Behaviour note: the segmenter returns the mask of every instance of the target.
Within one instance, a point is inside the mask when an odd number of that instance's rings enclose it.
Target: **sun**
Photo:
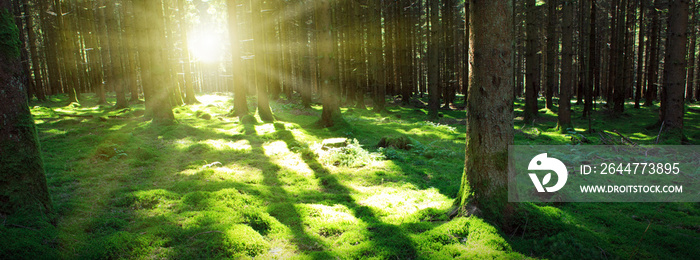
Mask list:
[[[188,36],[188,48],[192,56],[195,60],[207,63],[213,63],[220,62],[222,58],[224,50],[223,49],[223,42],[224,40],[222,34],[213,30],[193,30]]]

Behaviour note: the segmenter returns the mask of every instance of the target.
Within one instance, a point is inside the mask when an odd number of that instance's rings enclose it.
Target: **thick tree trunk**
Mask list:
[[[145,43],[145,49],[140,49],[140,54],[148,57],[148,67],[142,64],[141,68],[146,68],[150,73],[146,75],[149,80],[143,87],[146,100],[146,115],[155,121],[161,123],[171,123],[174,119],[172,108],[170,101],[171,85],[167,61],[166,44],[167,43],[164,33],[164,21],[162,5],[162,1],[146,0],[135,0],[135,10],[143,10],[142,15],[146,18],[145,23],[140,23],[142,33],[145,33],[142,38]]]
[[[456,203],[461,207],[462,212],[473,213],[476,208],[487,218],[502,226],[507,226],[514,211],[513,205],[508,203],[507,192],[508,170],[508,145],[513,144],[513,78],[513,30],[512,1],[504,0],[494,0],[492,1],[470,1],[470,62],[471,66],[467,106],[466,152],[465,165],[460,191]]]
[[[3,93],[0,97],[0,152],[0,202],[0,215],[44,215],[52,210],[52,205],[49,195],[35,126],[27,102],[26,86],[22,86],[19,79],[22,75],[20,61],[20,44],[18,31],[12,17],[10,1],[0,1],[0,8],[0,39],[0,88]]]
[[[685,66],[686,62],[685,59],[687,39],[688,9],[688,1],[682,0],[671,0],[669,10],[670,15],[668,19],[669,42],[668,46],[665,70],[666,78],[662,91],[664,95],[660,117],[660,121],[663,121],[666,129],[679,129],[682,137],[684,106]]]
[[[558,131],[565,132],[572,127],[570,105],[573,77],[573,70],[572,66],[573,56],[573,30],[572,26],[573,22],[573,3],[566,1],[563,4],[563,26],[562,51],[562,78],[560,87],[558,117]]]
[[[268,23],[263,22],[262,11],[262,1],[254,0],[251,1],[252,9],[253,24],[257,26],[254,30],[254,34],[255,48],[254,46],[255,56],[254,61],[255,65],[257,104],[258,113],[261,119],[266,122],[269,122],[274,120],[271,109],[269,105],[268,86],[268,66],[266,65],[267,57],[265,44],[267,43],[265,37],[265,31],[270,29]]]
[[[330,127],[336,124],[340,119],[339,99],[338,74],[336,63],[335,43],[333,39],[332,11],[330,0],[315,0],[317,14],[316,15],[317,20],[316,25],[317,31],[319,63],[321,84],[321,92],[323,108],[321,119],[318,123],[324,127]]]

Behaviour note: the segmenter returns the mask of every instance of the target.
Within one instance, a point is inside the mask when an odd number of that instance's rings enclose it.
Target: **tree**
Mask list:
[[[688,32],[690,40],[688,48],[688,55],[687,76],[685,92],[685,102],[692,102],[693,98],[694,98],[692,93],[695,80],[695,61],[696,57],[695,53],[696,49],[696,36],[695,32],[696,30],[695,26],[697,17],[697,10],[696,8],[697,6],[695,2],[690,2],[690,12]]]
[[[428,0],[430,4],[430,33],[428,49],[428,81],[429,103],[429,112],[428,117],[432,120],[438,119],[438,111],[440,103],[439,82],[440,69],[439,62],[440,40],[441,38],[439,22],[439,0]]]
[[[671,0],[669,8],[668,29],[668,44],[669,48],[666,52],[666,58],[667,62],[664,71],[666,78],[662,91],[662,102],[660,112],[660,121],[662,121],[667,129],[678,129],[682,137],[684,106],[685,66],[686,62],[685,59],[687,39],[688,11],[689,8],[688,1],[682,0]]]
[[[0,1],[0,60],[0,88],[3,93],[0,98],[0,156],[0,214],[6,215],[15,214],[41,214],[51,212],[52,204],[50,199],[38,140],[35,125],[28,106],[26,88],[20,82],[21,73],[20,56],[20,43],[18,30],[14,22],[9,1]]]
[[[138,24],[138,32],[140,33],[141,43],[139,54],[148,58],[145,60],[141,60],[141,68],[142,78],[145,78],[143,86],[145,99],[146,115],[156,121],[166,123],[172,122],[174,118],[170,101],[170,79],[167,61],[166,42],[164,32],[165,27],[164,22],[162,2],[151,0],[134,0],[134,9],[137,11],[136,18],[141,19]]]
[[[268,69],[266,65],[267,51],[265,46],[266,42],[265,37],[265,31],[270,30],[269,23],[264,22],[262,15],[262,0],[251,0],[253,22],[257,27],[254,32],[255,50],[255,56],[254,60],[255,66],[257,101],[257,105],[258,113],[261,119],[266,122],[273,121],[274,119],[269,103],[268,88]]]
[[[547,23],[546,36],[547,51],[546,60],[546,76],[545,81],[546,91],[545,89],[546,105],[546,109],[553,109],[553,92],[558,82],[556,82],[555,67],[555,63],[557,56],[557,52],[559,44],[556,37],[556,30],[557,18],[556,14],[557,0],[547,0],[547,6],[548,10],[547,17],[548,21]]]
[[[652,0],[652,6],[649,8],[651,24],[649,33],[650,37],[648,41],[649,46],[648,49],[649,60],[647,64],[647,86],[645,94],[645,101],[644,106],[652,106],[657,94],[657,86],[656,86],[658,78],[657,74],[659,63],[658,51],[659,39],[659,19],[656,4],[656,0]]]
[[[235,0],[227,0],[229,38],[231,42],[231,53],[232,57],[231,70],[233,74],[234,102],[234,114],[239,117],[247,115],[249,112],[246,99],[247,93],[246,87],[243,83],[243,73],[240,72],[242,67],[241,56],[241,45],[238,38],[238,24]]]
[[[109,75],[113,76],[107,80],[115,89],[117,101],[115,107],[118,109],[129,107],[125,95],[126,90],[125,89],[124,72],[122,64],[123,62],[121,51],[122,44],[120,39],[121,33],[121,29],[119,23],[119,18],[117,14],[116,2],[109,2],[105,11],[107,18],[107,24],[109,39],[111,66],[112,73]]]
[[[315,0],[317,14],[316,12],[317,23],[316,21],[317,32],[319,63],[321,83],[321,92],[323,108],[321,119],[318,123],[324,127],[330,127],[340,120],[338,76],[336,63],[335,42],[333,39],[333,30],[331,12],[332,12],[330,0]]]
[[[373,88],[374,105],[373,110],[377,112],[383,111],[385,107],[386,91],[386,78],[384,64],[384,57],[382,23],[382,6],[380,1],[369,1],[369,17],[371,17],[368,27],[368,41],[371,53],[370,62],[372,70],[370,83]]]
[[[526,81],[525,98],[524,121],[529,122],[537,116],[538,111],[537,98],[538,95],[537,90],[537,85],[539,81],[537,72],[539,65],[537,53],[538,49],[536,45],[537,41],[537,25],[536,21],[538,14],[535,5],[535,0],[528,0],[525,2],[527,15],[526,20]]]
[[[566,131],[569,128],[571,128],[571,118],[570,103],[573,78],[573,70],[572,66],[573,56],[573,30],[572,26],[573,22],[573,3],[566,1],[563,4],[563,22],[562,51],[562,76],[560,88],[558,116],[558,124],[557,128],[562,132]]]
[[[462,210],[478,209],[489,219],[501,225],[506,224],[514,211],[513,206],[507,202],[507,190],[508,172],[507,168],[508,146],[513,143],[514,130],[513,115],[514,90],[513,85],[513,30],[504,28],[513,28],[512,1],[506,0],[480,1],[472,0],[470,4],[470,50],[469,57],[471,66],[469,76],[470,80],[467,105],[466,154],[464,171],[460,191],[456,201]]]
[[[591,0],[588,7],[590,12],[588,27],[588,56],[586,60],[587,79],[588,85],[584,86],[585,104],[584,102],[583,116],[590,118],[593,107],[593,95],[594,87],[597,83],[596,78],[597,73],[596,72],[597,65],[596,64],[597,59],[596,52],[596,0]],[[590,119],[589,121],[589,132],[590,130]]]
[[[645,34],[644,21],[645,10],[644,7],[644,3],[640,3],[639,8],[640,15],[639,16],[639,24],[638,47],[637,74],[637,80],[635,88],[635,93],[634,97],[635,103],[634,108],[640,108],[640,104],[642,92],[643,80],[642,81],[643,75],[644,49],[645,44],[644,41]]]

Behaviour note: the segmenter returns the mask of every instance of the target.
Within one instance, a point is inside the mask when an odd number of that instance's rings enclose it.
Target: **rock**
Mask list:
[[[348,142],[347,138],[330,138],[332,139],[327,139],[323,140],[322,145],[322,149],[327,150],[331,148],[339,148],[348,146]]]

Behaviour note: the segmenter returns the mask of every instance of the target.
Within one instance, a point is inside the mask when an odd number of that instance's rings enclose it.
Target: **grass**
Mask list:
[[[697,203],[597,203],[523,204],[515,218],[517,230],[507,234],[477,217],[446,218],[459,188],[464,161],[465,131],[463,111],[442,111],[440,122],[426,122],[426,109],[389,106],[386,112],[378,113],[367,110],[341,109],[347,124],[325,129],[313,127],[320,114],[320,105],[307,110],[296,104],[282,101],[270,104],[278,120],[274,123],[250,123],[228,116],[232,98],[225,94],[208,94],[197,97],[201,104],[174,108],[177,124],[157,125],[143,119],[143,104],[132,104],[130,109],[114,110],[107,106],[97,106],[93,95],[84,95],[80,105],[67,104],[65,95],[52,97],[50,102],[32,104],[41,142],[50,191],[55,204],[56,226],[1,226],[0,258],[110,258],[171,258],[175,259],[230,258],[361,259],[546,258],[559,259],[582,258],[634,258],[691,259],[700,254],[700,208]],[[516,105],[516,144],[567,144],[574,134],[598,143],[599,135],[586,133],[587,120],[574,118],[575,133],[561,134],[553,129],[556,125],[555,114],[546,110],[532,123],[517,119],[523,108],[519,101]],[[654,143],[658,129],[645,129],[655,121],[654,110],[629,108],[622,121],[596,111],[593,122],[595,130],[618,131],[636,142]],[[696,144],[700,141],[700,113],[688,111],[685,135]],[[410,149],[376,147],[383,137],[409,139]],[[321,144],[324,139],[346,137],[351,145],[342,149],[324,149]],[[671,144],[675,140],[662,136],[660,143]],[[581,107],[573,106],[576,116]]]

